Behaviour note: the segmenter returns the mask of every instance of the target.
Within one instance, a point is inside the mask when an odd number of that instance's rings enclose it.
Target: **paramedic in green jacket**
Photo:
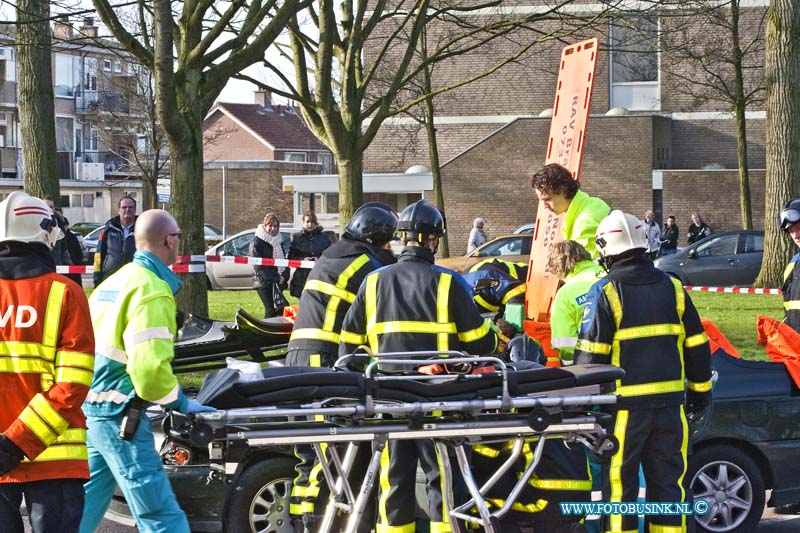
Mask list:
[[[572,177],[571,173],[566,168],[554,163],[546,166],[532,176],[530,183],[547,210],[557,215],[565,214],[564,221],[562,229],[565,239],[575,241],[582,245],[591,255],[592,259],[597,259],[599,255],[595,244],[595,231],[600,221],[608,215],[611,210],[607,203],[599,198],[591,196],[580,190],[580,182]]]
[[[188,414],[214,410],[186,397],[171,368],[176,330],[176,307],[174,296],[182,283],[168,267],[176,261],[181,232],[172,216],[161,210],[149,210],[140,215],[135,228],[136,250],[132,261],[104,280],[90,296],[90,310],[96,338],[95,373],[83,409],[87,417],[87,439],[90,479],[85,485],[85,506],[80,531],[86,533],[95,531],[108,507],[115,489],[118,485],[136,521],[139,532],[189,533],[189,527],[185,514],[179,507],[156,449],[150,425],[142,406],[141,420],[125,439],[120,436],[121,422],[126,413],[132,416],[131,406],[143,401]]]
[[[584,306],[590,287],[604,275],[602,268],[593,262],[588,251],[576,241],[566,240],[551,245],[548,262],[548,270],[565,282],[559,289],[553,301],[550,318],[551,346],[559,352],[562,366],[573,364],[573,355],[581,323]]]

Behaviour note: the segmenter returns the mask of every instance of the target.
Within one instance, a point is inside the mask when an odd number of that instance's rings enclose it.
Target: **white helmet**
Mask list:
[[[64,236],[59,228],[54,215],[47,204],[41,199],[33,197],[22,191],[14,191],[4,200],[0,204],[0,242],[15,241],[29,243],[40,242],[52,248],[57,240]]]
[[[598,224],[596,232],[596,244],[600,255],[607,258],[619,255],[629,250],[638,249],[647,249],[647,240],[644,223],[636,217],[618,210],[614,210]]]

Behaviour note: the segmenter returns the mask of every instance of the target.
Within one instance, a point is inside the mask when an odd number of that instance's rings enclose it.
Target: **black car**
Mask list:
[[[764,232],[748,230],[717,233],[692,244],[675,254],[658,257],[655,261],[656,267],[678,279],[685,285],[704,286],[751,286],[761,268],[764,245]]]

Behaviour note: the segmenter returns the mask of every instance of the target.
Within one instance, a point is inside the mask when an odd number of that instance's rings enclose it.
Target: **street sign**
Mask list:
[[[157,186],[156,190],[157,196],[157,202],[162,203],[170,203],[171,199],[171,178],[159,178],[157,181]]]

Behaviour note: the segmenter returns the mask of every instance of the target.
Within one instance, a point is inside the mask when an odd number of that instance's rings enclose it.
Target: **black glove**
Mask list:
[[[4,475],[13,470],[17,467],[24,457],[24,454],[20,448],[8,438],[4,435],[0,435],[0,475]]]
[[[711,401],[711,392],[696,392],[689,389],[686,394],[686,402],[685,409],[687,417],[691,422],[699,419],[706,413]]]

